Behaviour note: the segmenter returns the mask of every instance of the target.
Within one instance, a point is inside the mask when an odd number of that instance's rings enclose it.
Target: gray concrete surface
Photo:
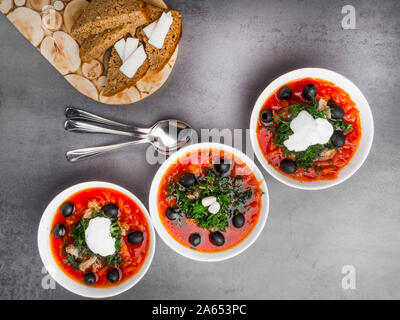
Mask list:
[[[170,0],[167,4],[183,13],[184,30],[178,59],[174,70],[166,85],[150,98],[130,106],[108,106],[92,101],[75,91],[17,31],[4,16],[0,16],[0,299],[72,299],[80,298],[57,285],[55,290],[42,290],[42,265],[36,244],[37,228],[42,213],[48,203],[58,192],[76,183],[95,179],[113,182],[132,190],[146,205],[151,181],[158,167],[147,164],[144,155],[146,147],[136,147],[77,164],[67,163],[64,154],[69,149],[118,141],[115,137],[71,134],[63,130],[63,111],[66,105],[83,106],[88,110],[119,120],[127,120],[136,124],[149,125],[161,118],[176,117],[191,123],[195,128],[247,128],[253,104],[264,87],[274,78],[293,69],[310,66],[332,69],[353,80],[365,94],[371,105],[376,127],[374,144],[366,163],[350,180],[329,190],[310,192],[292,189],[278,182],[263,171],[268,184],[272,201],[267,225],[257,242],[243,254],[225,262],[210,264],[191,261],[173,252],[158,238],[155,257],[148,273],[138,285],[117,298],[124,299],[226,299],[293,299],[345,299],[400,298],[400,155],[400,105],[400,1],[328,1],[314,0],[292,1],[246,1],[230,0],[206,1]],[[355,7],[357,16],[357,30],[343,30],[341,26],[341,7],[349,3]],[[341,286],[343,265],[353,265],[356,269],[356,290],[343,290]]]

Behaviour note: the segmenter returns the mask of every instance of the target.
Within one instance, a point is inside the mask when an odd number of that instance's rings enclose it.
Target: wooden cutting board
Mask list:
[[[99,60],[93,60],[89,63],[82,63],[79,56],[79,44],[71,37],[69,33],[73,24],[88,4],[88,0],[0,0],[0,10],[9,20],[42,54],[64,77],[75,89],[94,100],[107,104],[131,104],[149,96],[161,87],[170,75],[177,56],[178,48],[176,49],[169,62],[160,72],[156,73],[150,70],[146,74],[137,84],[111,97],[106,97],[101,94],[104,87],[110,50],[108,50]],[[168,8],[162,0],[144,0],[144,1],[162,8]]]

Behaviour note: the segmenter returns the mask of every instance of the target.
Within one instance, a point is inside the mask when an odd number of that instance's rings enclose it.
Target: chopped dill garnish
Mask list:
[[[246,189],[242,187],[243,177],[240,176],[232,177],[228,175],[222,175],[217,172],[214,167],[204,168],[204,174],[197,177],[197,184],[190,187],[185,187],[177,181],[170,180],[168,184],[168,199],[175,198],[176,204],[173,208],[178,215],[177,224],[181,226],[183,216],[194,221],[200,227],[209,230],[218,230],[225,231],[229,224],[229,221],[236,212],[245,212],[247,203],[251,198],[253,193],[250,188]],[[207,210],[209,209],[201,204],[201,199],[214,195],[221,207],[218,213],[212,214]],[[194,192],[199,195],[195,198],[187,196]]]

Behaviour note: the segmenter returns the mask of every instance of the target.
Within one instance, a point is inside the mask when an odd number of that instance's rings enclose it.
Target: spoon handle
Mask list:
[[[80,109],[72,107],[67,107],[65,110],[65,115],[68,120],[84,120],[94,122],[94,123],[107,125],[119,128],[123,130],[127,130],[132,131],[143,133],[149,133],[149,128],[141,128],[114,121]]]
[[[69,162],[75,162],[87,159],[103,154],[107,152],[125,147],[140,144],[146,143],[150,142],[146,139],[140,139],[142,140],[138,140],[132,141],[116,144],[98,147],[93,147],[73,150],[66,153],[66,157]]]
[[[111,134],[123,136],[127,136],[141,138],[145,138],[148,136],[147,134],[131,132],[122,130],[107,128],[91,123],[83,121],[75,120],[67,120],[64,124],[64,128],[68,131],[72,132],[87,133],[94,133]]]

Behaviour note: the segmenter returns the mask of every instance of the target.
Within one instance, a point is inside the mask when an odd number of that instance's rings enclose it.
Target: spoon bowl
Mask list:
[[[156,123],[150,130],[149,137],[150,135],[150,142],[155,148],[159,152],[164,154],[168,154],[177,150],[178,150],[188,143],[191,140],[193,132],[191,127],[183,121],[169,119],[171,120],[162,120]]]
[[[193,130],[189,125],[182,121],[173,119],[163,120],[159,121],[149,128],[140,128],[106,119],[82,110],[71,108],[66,108],[66,115],[67,119],[64,126],[67,131],[85,133],[95,133],[110,134],[140,138],[139,140],[134,140],[122,143],[104,146],[80,149],[70,151],[66,154],[68,161],[74,162],[97,156],[106,152],[137,144],[148,143],[152,144],[155,149],[159,152],[166,155],[178,150],[187,144],[192,140]]]

